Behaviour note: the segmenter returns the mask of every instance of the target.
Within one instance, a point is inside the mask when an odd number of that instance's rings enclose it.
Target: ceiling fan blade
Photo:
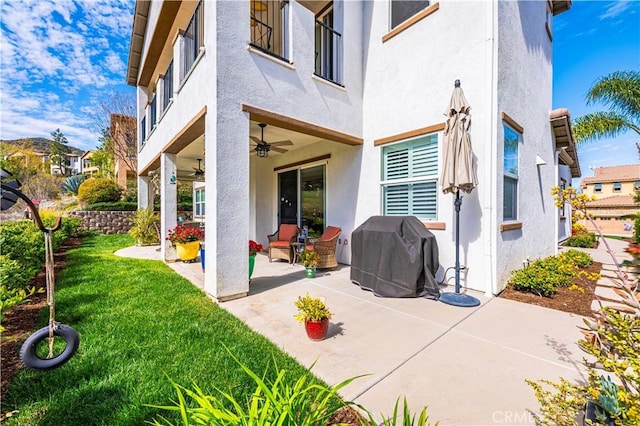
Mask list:
[[[269,149],[272,151],[274,151],[280,153],[286,153],[288,150],[280,148],[274,147],[273,146]]]
[[[275,146],[288,146],[293,145],[293,142],[289,140],[281,140],[283,141],[271,142],[270,145]]]
[[[250,139],[259,144],[261,141],[260,139],[254,136],[250,136]]]

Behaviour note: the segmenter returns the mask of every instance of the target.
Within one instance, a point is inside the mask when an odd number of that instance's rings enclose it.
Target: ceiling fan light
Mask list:
[[[267,144],[258,144],[255,149],[258,157],[263,158],[264,158],[268,157],[269,147]]]

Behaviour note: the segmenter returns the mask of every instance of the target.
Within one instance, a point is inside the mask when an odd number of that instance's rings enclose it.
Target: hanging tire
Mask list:
[[[64,364],[74,355],[78,348],[79,344],[79,334],[72,328],[63,324],[59,324],[54,330],[53,334],[64,339],[66,346],[61,354],[52,358],[40,358],[37,354],[37,348],[40,342],[49,338],[49,327],[47,326],[38,330],[26,339],[21,348],[20,353],[20,359],[24,365],[33,370],[48,370],[56,368]]]

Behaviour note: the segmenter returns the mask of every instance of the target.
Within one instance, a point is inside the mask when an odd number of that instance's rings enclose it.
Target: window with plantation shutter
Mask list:
[[[426,219],[436,219],[437,211],[438,150],[438,137],[436,133],[407,141],[383,147],[382,160],[382,181],[383,215],[411,215]]]

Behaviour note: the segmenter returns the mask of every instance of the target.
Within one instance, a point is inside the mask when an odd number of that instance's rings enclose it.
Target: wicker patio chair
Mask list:
[[[320,260],[317,268],[321,269],[334,268],[338,266],[336,255],[336,249],[338,238],[341,233],[341,228],[332,226],[327,226],[323,234],[319,239],[309,240],[309,243],[306,247],[307,251],[313,249],[319,254]]]
[[[291,263],[293,259],[293,253],[291,243],[295,241],[297,237],[299,229],[296,224],[281,224],[278,230],[273,234],[268,236],[269,242],[269,249],[268,253],[270,262],[274,259],[284,259]]]

